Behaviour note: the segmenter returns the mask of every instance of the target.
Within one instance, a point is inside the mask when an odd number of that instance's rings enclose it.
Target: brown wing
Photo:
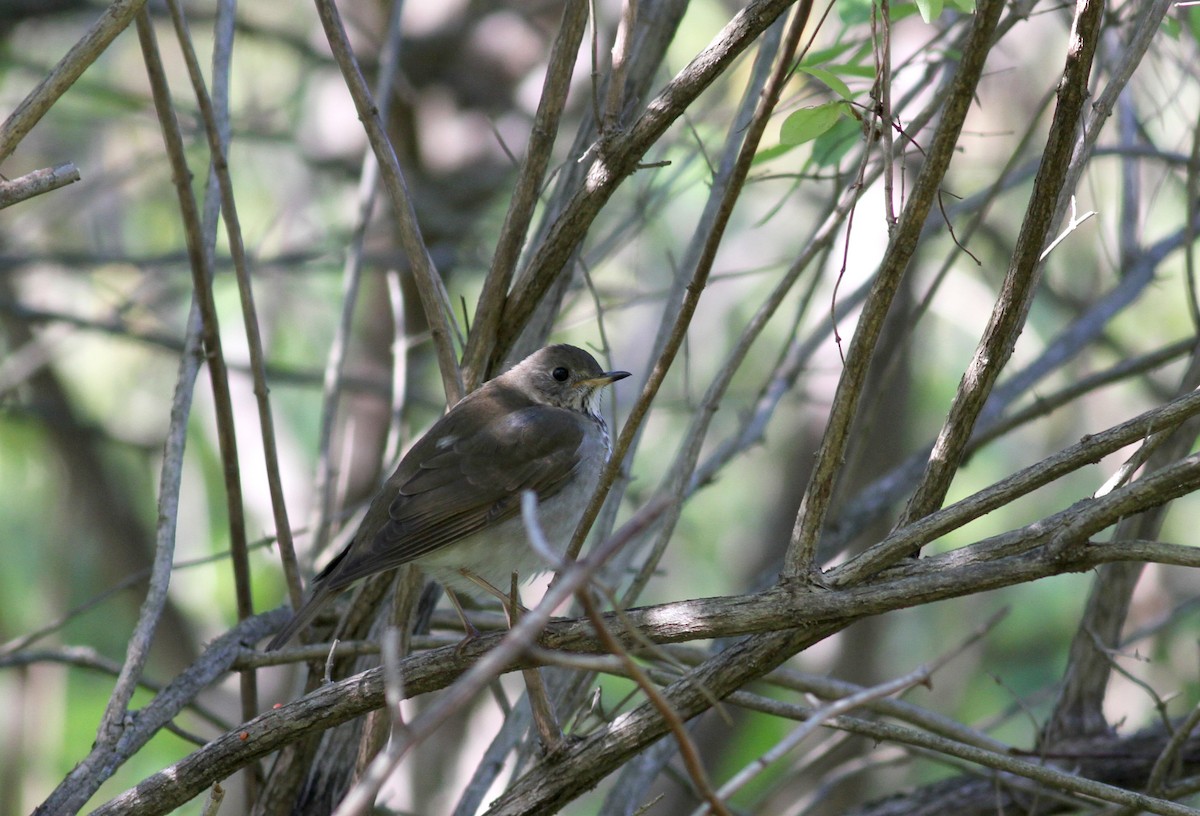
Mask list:
[[[541,501],[561,491],[578,464],[586,420],[571,411],[539,405],[485,388],[463,401],[432,428],[406,456],[373,503],[351,545],[318,576],[328,589],[340,588],[370,574],[395,567],[519,514],[521,492],[532,489]],[[487,433],[465,433],[466,429],[487,424]]]

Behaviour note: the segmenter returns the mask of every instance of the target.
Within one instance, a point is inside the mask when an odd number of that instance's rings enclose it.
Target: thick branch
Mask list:
[[[710,707],[713,701],[776,667],[783,658],[863,617],[1091,568],[1099,564],[1134,559],[1200,567],[1200,553],[1193,548],[1153,542],[1092,543],[1060,559],[1042,558],[1039,550],[1007,555],[1019,542],[991,539],[976,545],[984,550],[976,560],[960,552],[923,559],[892,579],[874,585],[836,592],[790,586],[748,596],[700,599],[630,610],[622,616],[606,615],[606,623],[626,648],[637,650],[643,640],[662,643],[766,633],[716,657],[666,690],[667,699],[684,720]],[[243,766],[316,730],[329,728],[384,705],[383,669],[373,669],[335,683],[331,683],[298,700],[265,713],[217,739],[99,808],[96,815],[167,813]],[[558,764],[533,772],[559,779],[539,779],[537,787],[547,786],[539,807],[550,808],[559,796],[586,791],[627,756],[664,735],[666,728],[653,709],[638,720],[623,719],[619,733],[605,732],[568,748],[575,761],[569,766]],[[450,646],[412,656],[401,663],[404,693],[411,697],[447,686],[506,635],[499,633],[479,637],[465,648]],[[544,647],[576,652],[603,653],[587,619],[550,622],[538,642]],[[1047,539],[1049,532],[1039,522],[1010,535],[1026,544]],[[525,658],[507,662],[506,672],[534,664]],[[1192,481],[1200,481],[1200,465],[1192,461]],[[623,627],[626,620],[639,631],[636,637]],[[514,798],[533,781],[514,789]]]

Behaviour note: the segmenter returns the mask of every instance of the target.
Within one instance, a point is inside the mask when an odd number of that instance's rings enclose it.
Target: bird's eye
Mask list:
[[[569,372],[567,368],[559,366],[552,371],[552,377],[559,382],[563,382],[567,380],[569,376]]]

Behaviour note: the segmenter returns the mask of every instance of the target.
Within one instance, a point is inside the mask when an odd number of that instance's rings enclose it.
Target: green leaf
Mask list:
[[[921,14],[922,18],[927,25],[932,22],[940,16],[943,9],[943,0],[915,0],[917,7]]]
[[[809,75],[827,86],[845,100],[851,100],[854,95],[846,83],[832,72],[823,68],[814,67],[800,68],[801,72]]]
[[[974,13],[976,9],[976,0],[949,0],[950,4],[959,11],[966,14]]]
[[[796,145],[815,139],[833,127],[844,114],[845,102],[832,102],[817,106],[803,108],[792,113],[784,120],[780,133],[781,142],[785,144]]]
[[[916,3],[903,2],[891,7],[891,21],[894,23],[907,18],[918,12],[918,7]]]
[[[873,64],[865,64],[861,65],[851,64],[830,64],[827,69],[834,73],[842,75],[872,79],[875,77],[875,68]]]
[[[874,0],[842,0],[835,5],[841,22],[847,25],[855,25],[869,22]]]
[[[892,22],[898,22],[919,10],[928,23],[941,14],[945,0],[916,0],[916,2],[896,2],[890,6],[890,17]],[[869,22],[873,8],[877,8],[878,0],[839,0],[836,6],[841,22],[847,26],[861,25]],[[975,0],[949,0],[955,7],[967,12],[974,11]],[[927,13],[936,9],[936,13]]]
[[[756,153],[751,166],[756,166],[779,157],[794,149],[799,145],[782,143],[771,147],[760,150]]]
[[[811,51],[806,54],[800,64],[801,68],[817,65],[821,65],[831,61],[840,56],[850,49],[855,48],[858,43],[852,41],[850,42],[838,43],[830,47],[822,49]]]
[[[860,123],[850,115],[842,118],[831,128],[817,138],[813,143],[812,156],[812,162],[819,167],[836,167],[841,160],[862,137],[862,131]]]

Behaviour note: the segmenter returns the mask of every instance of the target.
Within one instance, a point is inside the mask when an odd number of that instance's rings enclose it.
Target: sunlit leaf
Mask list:
[[[801,68],[823,65],[839,57],[851,49],[862,45],[851,40],[850,42],[838,43],[830,47],[811,51],[806,54],[800,64]]]
[[[832,102],[821,105],[803,108],[792,113],[785,120],[781,128],[780,139],[784,144],[797,145],[813,140],[833,127],[844,114],[845,102]]]
[[[864,64],[860,65],[850,64],[832,64],[825,67],[830,71],[840,75],[867,78],[874,78],[876,69],[873,64]]]
[[[854,94],[846,83],[834,73],[823,68],[815,67],[801,68],[802,72],[811,76],[827,86],[845,100],[853,99]]]
[[[943,0],[916,0],[916,5],[925,23],[931,23],[940,16],[943,9]]]

